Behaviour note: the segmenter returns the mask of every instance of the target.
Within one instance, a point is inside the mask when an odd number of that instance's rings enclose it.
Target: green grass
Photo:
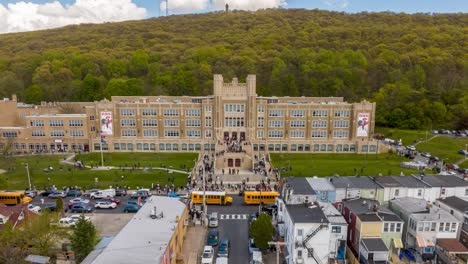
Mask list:
[[[416,147],[418,151],[427,152],[431,153],[431,155],[439,157],[441,159],[446,159],[446,163],[450,164],[455,162],[465,157],[457,152],[461,149],[465,149],[465,145],[468,144],[468,138],[458,138],[447,136],[439,136],[427,142],[423,142],[417,145]]]
[[[60,189],[64,186],[75,185],[88,188],[94,187],[105,188],[110,185],[115,186],[129,186],[133,189],[138,186],[142,186],[147,188],[151,187],[151,183],[164,185],[168,183],[168,177],[174,177],[174,185],[186,185],[187,175],[175,172],[170,175],[164,170],[148,170],[146,173],[141,170],[120,170],[98,171],[87,169],[80,170],[58,162],[66,156],[59,155],[42,155],[40,156],[14,157],[0,157],[0,168],[8,171],[0,176],[0,189],[25,189],[28,185],[28,180],[24,164],[29,163],[32,185],[39,189],[43,189],[47,186],[54,184]],[[109,156],[109,164],[104,165],[116,164],[125,161],[125,155],[128,163],[140,161],[140,166],[147,166],[152,162],[154,168],[160,165],[159,160],[167,167],[173,166],[174,169],[181,169],[181,164],[186,164],[186,168],[191,169],[198,154],[163,153],[158,155],[154,154],[126,153],[117,153]],[[80,155],[83,160],[97,160],[98,154],[91,154],[89,155]],[[53,166],[54,170],[50,172],[43,171],[49,166]],[[98,184],[95,183],[95,178],[98,178]],[[120,176],[124,176],[123,180]]]
[[[293,170],[283,172],[281,176],[293,176],[306,177],[317,176],[322,177],[337,174],[344,176],[351,176],[357,174],[365,176],[375,176],[380,173],[383,175],[399,175],[402,170],[406,175],[419,172],[416,170],[412,170],[400,168],[400,162],[409,160],[390,153],[374,155],[370,154],[368,155],[362,154],[308,154],[298,153],[290,154],[285,153],[281,154],[277,153],[271,155],[272,162],[275,167],[287,168],[289,164]]]
[[[411,145],[417,142],[421,139],[425,140],[426,138],[426,131],[412,130],[405,130],[393,128],[377,127],[375,129],[375,133],[378,134],[383,134],[385,137],[390,138],[396,140],[402,139],[403,146],[404,145]],[[432,133],[428,132],[427,131],[427,136],[429,139],[432,135]]]
[[[468,160],[466,160],[460,164],[458,165],[462,168],[468,168]]]

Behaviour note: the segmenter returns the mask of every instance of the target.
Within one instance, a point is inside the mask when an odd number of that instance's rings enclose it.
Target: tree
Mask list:
[[[259,215],[259,217],[254,221],[253,221],[250,227],[250,235],[254,240],[256,246],[260,249],[265,249],[269,248],[268,242],[272,240],[272,234],[273,236],[275,230],[274,227],[271,222],[271,216],[263,213]]]
[[[84,219],[84,215],[83,214],[76,224],[70,237],[71,245],[76,257],[77,262],[80,263],[93,249],[98,240],[97,233],[94,225],[89,221]]]

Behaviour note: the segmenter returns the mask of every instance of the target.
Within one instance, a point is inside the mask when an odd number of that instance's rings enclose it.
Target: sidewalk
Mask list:
[[[187,231],[182,248],[182,254],[183,260],[185,264],[195,264],[199,263],[199,260],[201,252],[205,243],[207,231],[206,227],[200,226],[192,226],[192,225],[188,227]]]

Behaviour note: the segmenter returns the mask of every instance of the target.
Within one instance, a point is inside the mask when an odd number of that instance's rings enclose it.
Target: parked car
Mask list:
[[[461,149],[463,150],[459,150],[458,153],[464,155],[468,155],[468,150]]]
[[[132,212],[130,213],[134,213],[138,212],[138,211],[141,207],[139,205],[135,204],[128,204],[124,207],[123,212],[127,213]]]
[[[131,199],[138,199],[140,196],[142,200],[146,199],[149,195],[150,197],[149,192],[145,191],[138,191],[131,194]]]
[[[468,173],[468,168],[460,168],[457,170],[459,173],[466,174]]]
[[[91,200],[79,197],[76,198],[72,199],[71,199],[68,204],[68,208],[71,209],[71,208],[74,204],[78,204],[82,203],[85,204],[89,204]]]
[[[424,157],[429,158],[431,157],[430,153],[426,152],[421,152],[420,155]]]
[[[46,190],[40,193],[40,196],[43,197],[47,197],[51,194],[57,191],[53,190],[49,189],[50,190]]]
[[[33,204],[29,204],[28,207],[28,208],[30,211],[39,212],[41,211],[41,207]]]
[[[93,199],[102,199],[108,197],[113,197],[117,194],[116,193],[115,189],[105,189],[107,190],[102,190],[91,193],[90,198]]]
[[[95,208],[98,209],[115,209],[117,206],[117,204],[113,202],[109,201],[97,201],[95,204]]]
[[[61,218],[58,223],[60,225],[58,226],[67,227],[71,227],[76,225],[76,222],[72,219],[68,217],[64,218]]]
[[[201,263],[204,264],[213,264],[214,252],[213,247],[209,246],[204,246],[204,247],[201,259]]]
[[[134,199],[131,199],[127,201],[127,204],[130,204],[139,205],[138,200]]]
[[[84,220],[89,221],[90,221],[90,217],[88,216],[83,215],[85,214],[77,215],[79,214],[75,214],[68,217],[70,218],[76,222],[77,222],[82,218],[84,218]]]
[[[230,241],[224,238],[220,240],[220,243],[218,247],[218,254],[217,252],[218,257],[229,257],[229,255]]]
[[[415,146],[411,145],[407,145],[409,146],[406,146],[406,150],[407,149],[411,151],[416,151],[416,150]]]
[[[124,189],[116,189],[116,196],[125,196],[127,195],[127,191]]]
[[[35,190],[26,190],[25,193],[26,196],[33,198],[37,196],[38,194],[39,193]]]
[[[53,198],[56,199],[60,197],[64,198],[66,197],[66,193],[64,192],[55,192],[48,195],[49,198]]]
[[[253,238],[249,238],[249,253],[251,253],[251,254],[255,251],[259,251],[259,249],[255,246],[254,241],[254,239]]]
[[[101,199],[101,201],[109,201],[117,204],[118,205],[120,204],[121,200],[116,198],[110,197],[106,198]]]
[[[216,212],[212,212],[209,217],[209,227],[218,227],[218,213]]]
[[[54,204],[45,204],[47,205],[43,205],[42,210],[55,211],[56,211],[56,205]]]
[[[84,197],[90,197],[92,193],[99,191],[99,189],[91,189],[86,191],[81,195]]]
[[[79,204],[74,204],[70,209],[72,213],[89,213],[93,211],[93,207],[92,206],[81,203]]]
[[[208,235],[207,244],[211,246],[216,246],[218,243],[218,237],[219,233],[218,229],[210,229],[208,233]]]
[[[69,197],[77,197],[82,195],[82,192],[79,190],[70,190],[65,194]]]

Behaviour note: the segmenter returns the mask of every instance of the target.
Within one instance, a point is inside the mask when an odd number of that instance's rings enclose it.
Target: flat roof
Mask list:
[[[362,242],[364,246],[367,250],[369,252],[385,252],[389,251],[385,244],[381,238],[364,238],[363,237]]]
[[[429,211],[428,206],[428,202],[425,200],[412,197],[404,197],[402,198],[398,198],[390,200],[389,203],[392,205],[399,207],[400,210],[405,212],[412,213],[424,212]]]
[[[374,212],[374,208],[377,207],[378,209],[379,205],[380,205],[378,201],[362,198],[356,198],[358,199],[346,200],[348,201],[343,201],[344,206],[349,208],[354,214],[358,214],[369,213]]]
[[[313,189],[309,183],[306,178],[298,177],[288,177],[290,178],[286,178],[286,182],[290,187],[293,191],[293,195],[313,195],[317,193],[313,190]]]
[[[376,182],[380,184],[385,187],[397,187],[416,188],[425,188],[430,187],[429,185],[414,177],[408,176],[377,176],[379,177],[375,177]]]
[[[464,213],[468,211],[468,202],[458,197],[454,196],[449,196],[451,197],[442,198],[438,199],[438,201],[447,205],[455,209]]]
[[[424,182],[433,187],[461,187],[468,186],[468,182],[463,179],[453,175],[434,175],[418,176],[414,175],[414,177],[418,177],[419,178]]]
[[[177,225],[176,217],[182,215],[187,206],[176,198],[165,197],[161,196],[151,196],[143,206],[92,263],[97,264],[118,263],[116,264],[160,263],[160,260],[166,249]],[[161,219],[154,219],[150,218],[151,209],[155,208],[158,215],[163,211],[164,217]]]
[[[325,215],[320,206],[314,205],[295,204],[293,205],[286,204],[286,208],[291,218],[294,223],[328,223],[327,217]]]

